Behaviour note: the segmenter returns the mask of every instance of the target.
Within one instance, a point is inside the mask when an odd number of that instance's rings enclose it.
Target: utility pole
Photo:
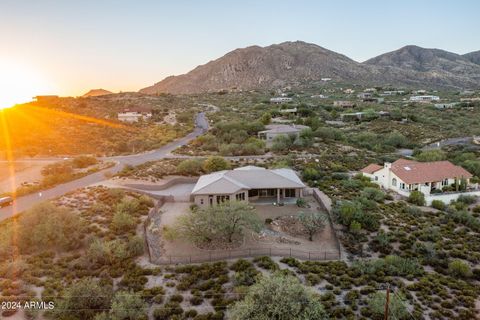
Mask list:
[[[391,286],[387,285],[386,294],[386,300],[385,307],[384,320],[388,320],[389,316],[389,311],[390,293],[390,287]]]

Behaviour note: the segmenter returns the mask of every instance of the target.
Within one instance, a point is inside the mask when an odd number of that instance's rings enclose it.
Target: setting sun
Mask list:
[[[19,63],[9,61],[5,59],[0,59],[0,88],[2,88],[2,92],[0,94],[0,109],[9,108],[16,104],[31,101],[33,96],[53,92],[53,86],[34,69]]]

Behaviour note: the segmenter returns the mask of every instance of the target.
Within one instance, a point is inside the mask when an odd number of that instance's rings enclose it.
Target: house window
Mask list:
[[[220,195],[222,196],[217,196],[217,204],[219,204],[230,200],[230,196],[228,195]]]
[[[242,193],[236,194],[236,199],[237,201],[241,201],[245,200],[245,194],[243,191]]]
[[[200,199],[200,204],[203,205],[204,203],[204,199],[202,199],[204,198]]]
[[[285,197],[289,198],[290,197],[295,197],[296,195],[296,190],[294,189],[285,189]]]
[[[374,179],[376,181],[378,181],[378,176],[375,176]]]
[[[448,186],[448,179],[444,179],[442,182],[442,186]]]
[[[405,183],[400,183],[400,189],[405,189]]]
[[[392,186],[397,186],[397,180],[398,179],[394,178],[392,180]]]

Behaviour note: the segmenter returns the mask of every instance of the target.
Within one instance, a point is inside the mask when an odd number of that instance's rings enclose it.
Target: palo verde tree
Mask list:
[[[305,212],[301,212],[298,217],[304,228],[307,232],[309,236],[309,241],[313,241],[313,236],[318,232],[324,228],[327,220],[327,216],[325,214],[318,212],[311,212],[307,213]]]
[[[262,320],[266,319],[287,320],[299,320],[316,319],[320,320],[328,318],[318,296],[310,289],[302,285],[297,278],[279,273],[273,274],[275,275],[260,278],[256,283],[250,287],[244,299],[235,304],[230,311],[230,318],[234,320]]]
[[[215,239],[232,242],[235,236],[240,234],[246,229],[259,230],[261,226],[261,222],[256,213],[253,207],[244,202],[228,202],[221,204],[205,208],[196,209],[186,215],[180,217],[174,226],[173,237],[180,235],[188,239],[193,242],[209,242]]]

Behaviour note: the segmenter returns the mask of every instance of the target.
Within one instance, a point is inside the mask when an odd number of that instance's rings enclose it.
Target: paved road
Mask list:
[[[115,161],[115,166],[70,182],[62,184],[50,189],[41,192],[28,195],[17,198],[13,206],[2,208],[0,210],[0,221],[13,216],[18,213],[23,211],[40,202],[58,197],[76,189],[81,188],[106,180],[105,174],[109,172],[114,174],[122,170],[125,165],[138,165],[150,161],[158,160],[167,157],[175,149],[186,144],[198,136],[204,133],[208,128],[208,121],[204,113],[202,112],[197,114],[195,122],[195,130],[183,138],[176,140],[158,149],[150,152],[126,156],[110,157],[105,159]]]

